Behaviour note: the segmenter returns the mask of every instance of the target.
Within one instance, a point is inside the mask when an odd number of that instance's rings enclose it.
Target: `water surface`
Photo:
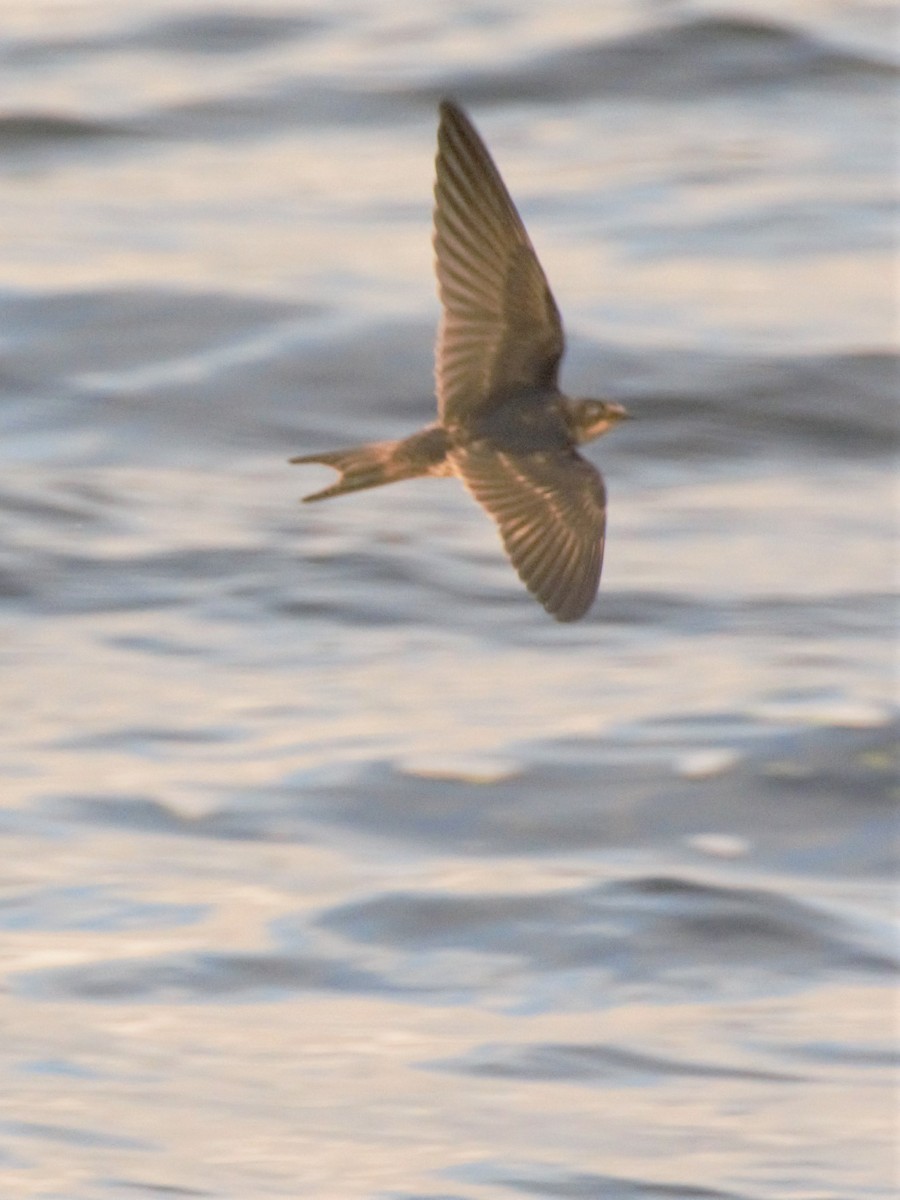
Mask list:
[[[795,1200],[894,1196],[896,751],[893,187],[896,109],[889,6],[830,1],[792,5],[656,3],[333,4],[93,3],[63,7],[9,3],[0,50],[7,90],[0,118],[0,361],[3,837],[0,1188],[8,1196],[80,1200],[163,1196],[498,1200],[506,1196]],[[584,623],[559,627],[525,594],[500,550],[494,527],[453,481],[418,480],[306,510],[296,500],[331,477],[325,469],[288,467],[288,455],[403,434],[432,419],[431,350],[436,318],[428,223],[437,98],[447,93],[471,110],[521,207],[567,323],[566,390],[622,399],[639,419],[589,449],[610,490],[609,538],[600,600]]]

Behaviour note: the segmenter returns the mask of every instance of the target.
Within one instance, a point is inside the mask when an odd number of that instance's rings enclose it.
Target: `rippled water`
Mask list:
[[[0,125],[0,382],[3,836],[0,1193],[57,1200],[168,1196],[492,1200],[507,1196],[838,1200],[895,1195],[896,1013],[895,398],[892,178],[897,114],[890,5],[817,0],[790,5],[710,3],[281,4],[11,0],[4,12]],[[437,99],[446,93],[468,106],[520,204],[568,325],[567,390],[623,399],[638,419],[589,450],[611,493],[609,538],[600,599],[585,623],[557,627],[518,585],[489,522],[453,481],[414,481],[306,510],[295,503],[331,473],[286,465],[288,455],[403,434],[432,418],[431,348],[436,318],[428,224]]]

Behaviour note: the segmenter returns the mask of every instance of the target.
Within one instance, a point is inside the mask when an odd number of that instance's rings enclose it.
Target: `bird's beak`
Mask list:
[[[613,403],[608,406],[608,410],[612,416],[620,420],[624,419],[627,420],[634,419],[632,414],[622,405],[617,403]]]

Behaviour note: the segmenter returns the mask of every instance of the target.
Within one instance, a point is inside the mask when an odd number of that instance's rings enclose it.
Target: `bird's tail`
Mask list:
[[[398,470],[396,452],[401,443],[397,441],[386,441],[365,444],[344,450],[292,457],[289,461],[296,464],[323,464],[334,468],[341,473],[340,479],[331,486],[303,498],[304,502],[312,502],[355,491],[383,485],[419,472]]]

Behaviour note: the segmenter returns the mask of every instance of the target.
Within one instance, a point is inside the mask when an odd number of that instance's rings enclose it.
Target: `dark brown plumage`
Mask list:
[[[480,137],[462,109],[447,100],[441,104],[435,188],[434,239],[438,288],[443,310],[434,359],[439,422],[402,441],[375,443],[343,451],[296,457],[291,462],[324,462],[342,472],[338,483],[305,499],[315,500],[416,476],[455,474],[497,523],[507,554],[526,587],[553,616],[566,622],[585,615],[596,595],[602,564],[605,534],[606,497],[602,477],[575,447],[604,433],[627,414],[621,405],[601,400],[570,400],[559,391],[556,379],[565,344],[558,310],[531,242],[505,186]]]

